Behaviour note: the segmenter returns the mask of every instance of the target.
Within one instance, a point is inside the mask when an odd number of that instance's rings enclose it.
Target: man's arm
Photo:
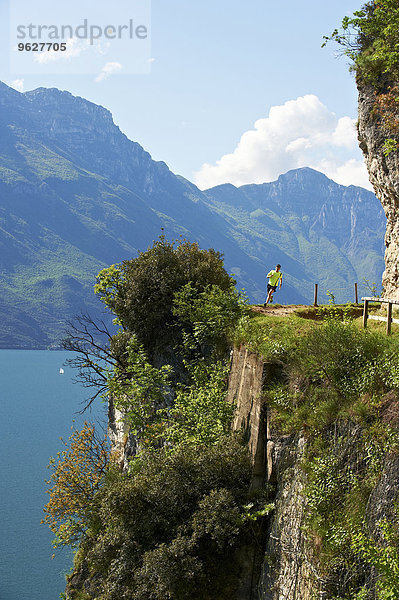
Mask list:
[[[282,276],[282,273],[280,277],[280,282],[279,287],[281,290],[282,284],[283,274]]]

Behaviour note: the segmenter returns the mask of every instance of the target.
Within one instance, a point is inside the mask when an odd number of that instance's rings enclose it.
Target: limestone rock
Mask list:
[[[388,156],[384,155],[384,144],[387,134],[382,130],[380,118],[376,114],[374,108],[376,96],[372,85],[358,82],[359,97],[358,102],[359,111],[358,128],[359,145],[364,154],[370,181],[377,197],[381,202],[387,218],[387,226],[385,238],[386,251],[385,256],[385,263],[386,267],[383,276],[384,297],[399,300],[399,291],[398,284],[399,274],[398,267],[399,245],[399,159],[398,152],[391,152]]]

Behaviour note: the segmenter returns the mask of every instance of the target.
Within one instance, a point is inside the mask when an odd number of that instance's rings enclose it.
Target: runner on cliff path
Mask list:
[[[267,290],[268,294],[264,307],[270,302],[271,304],[273,300],[273,295],[276,291],[279,283],[279,287],[281,290],[282,282],[282,274],[280,270],[282,265],[277,264],[275,270],[271,270],[267,275],[269,281],[267,285]]]

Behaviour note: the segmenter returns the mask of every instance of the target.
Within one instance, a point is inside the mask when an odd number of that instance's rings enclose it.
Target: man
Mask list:
[[[275,270],[271,270],[267,275],[269,282],[267,286],[267,290],[268,294],[265,306],[269,303],[273,301],[273,296],[274,292],[276,292],[278,284],[281,290],[282,282],[282,273],[280,272],[281,266],[280,264],[277,264]]]

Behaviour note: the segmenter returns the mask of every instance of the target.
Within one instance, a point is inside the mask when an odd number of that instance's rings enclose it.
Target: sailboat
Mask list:
[[[62,374],[60,375],[64,374],[64,369],[62,368],[59,369],[59,374]]]

